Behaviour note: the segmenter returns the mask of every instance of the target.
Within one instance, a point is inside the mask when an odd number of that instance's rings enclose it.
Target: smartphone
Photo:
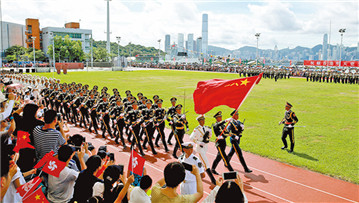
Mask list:
[[[57,113],[57,120],[60,121],[61,121],[61,113]]]
[[[185,170],[192,171],[193,170],[193,166],[187,163],[183,162],[182,163],[183,167],[184,165]]]
[[[109,156],[110,161],[114,161],[114,153],[109,153],[108,158]]]
[[[226,180],[232,180],[237,179],[237,172],[235,171],[231,171],[233,172],[226,172],[222,174],[223,179]]]
[[[122,174],[123,176],[124,169],[124,165],[118,164],[117,167],[119,168],[121,176]]]

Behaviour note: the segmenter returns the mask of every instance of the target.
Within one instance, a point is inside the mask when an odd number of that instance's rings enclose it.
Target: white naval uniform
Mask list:
[[[209,143],[204,143],[203,141],[203,137],[208,130],[209,134],[209,138],[211,138],[212,134],[212,132],[211,128],[207,126],[202,126],[200,125],[195,128],[190,136],[191,141],[192,141],[197,144],[197,146],[196,151],[198,152],[201,159],[204,164],[205,169],[210,168],[210,165],[206,154],[208,146],[206,145]],[[202,146],[204,147],[201,147]]]
[[[195,175],[192,174],[191,171],[185,170],[186,176],[185,175],[185,179],[181,184],[180,189],[181,195],[194,194],[197,192],[196,178]],[[184,153],[179,158],[180,163],[184,162],[191,165],[195,165],[197,166],[199,170],[199,174],[205,173],[204,172],[204,168],[202,163],[201,160],[192,153],[187,159]]]

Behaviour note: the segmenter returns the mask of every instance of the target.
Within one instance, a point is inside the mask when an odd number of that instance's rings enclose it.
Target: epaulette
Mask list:
[[[193,159],[195,160],[199,159],[197,157],[193,156]]]

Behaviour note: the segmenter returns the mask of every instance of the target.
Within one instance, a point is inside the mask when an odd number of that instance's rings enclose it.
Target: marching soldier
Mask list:
[[[98,115],[99,114],[101,115],[100,120],[102,121],[101,124],[102,136],[104,139],[106,130],[112,139],[113,137],[109,123],[110,119],[109,113],[108,108],[109,110],[109,104],[107,100],[107,93],[103,93],[102,98],[102,102],[100,102],[96,110]]]
[[[188,130],[188,123],[186,119],[186,115],[185,114],[181,114],[182,106],[183,105],[180,104],[176,105],[176,113],[173,120],[173,124],[175,129],[174,134],[174,135],[176,139],[176,144],[173,151],[173,157],[177,159],[178,159],[177,155],[176,154],[177,150],[180,148],[181,151],[183,151],[182,148],[183,139],[185,132],[184,128],[187,127],[187,132]]]
[[[194,165],[199,168],[198,169],[202,179],[205,178],[204,168],[202,163],[198,157],[193,154],[193,147],[194,143],[190,142],[182,143],[184,154],[180,155],[179,160],[179,162],[188,164],[193,166]],[[190,172],[192,171],[185,170],[186,175],[184,181],[181,183],[180,188],[181,195],[184,195],[195,194],[197,191],[196,177]]]
[[[238,119],[238,112],[239,111],[235,110],[231,113],[232,118],[227,128],[227,129],[230,133],[231,136],[230,141],[232,145],[232,147],[228,155],[228,161],[230,161],[234,153],[236,153],[246,173],[251,173],[252,171],[247,166],[243,156],[241,148],[239,147],[240,141],[241,136],[242,138],[242,133],[244,129],[244,125]]]
[[[125,127],[124,114],[124,107],[122,104],[121,98],[116,101],[116,106],[111,110],[110,114],[113,119],[114,117],[114,120],[115,128],[118,129],[114,131],[114,133],[116,137],[115,141],[118,145],[119,144],[118,139],[120,138],[124,148],[125,149],[127,148],[123,135],[123,128]],[[116,135],[116,131],[118,132]]]
[[[158,133],[157,138],[156,136],[155,145],[156,147],[160,147],[158,144],[159,139],[161,139],[166,152],[169,152],[166,142],[164,129],[165,127],[166,114],[166,110],[163,108],[162,107],[163,100],[161,99],[159,99],[157,103],[158,104],[158,108],[155,110],[154,117],[154,123],[155,129]]]
[[[145,137],[143,144],[143,148],[146,149],[148,148],[146,146],[147,142],[148,142],[151,148],[153,154],[156,155],[157,153],[154,147],[152,139],[153,138],[154,128],[153,129],[154,111],[155,111],[152,107],[152,102],[149,98],[146,102],[147,108],[143,110],[142,111],[141,113],[143,117],[142,118],[142,124],[143,130],[146,136]]]
[[[88,129],[89,129],[90,132],[92,132],[92,126],[94,129],[94,131],[97,135],[98,133],[98,124],[97,118],[98,120],[97,107],[97,99],[95,97],[97,93],[97,89],[94,88],[93,91],[92,95],[90,95],[90,99],[87,102],[89,107],[91,122]]]
[[[132,106],[132,110],[128,112],[126,119],[126,121],[129,125],[130,134],[132,134],[133,138],[131,144],[131,150],[136,143],[141,155],[144,156],[144,155],[140,141],[139,136],[140,127],[141,121],[141,114],[139,110],[138,111],[137,101],[133,101]]]
[[[199,156],[201,159],[204,166],[206,172],[210,178],[212,183],[215,185],[216,181],[211,172],[210,167],[209,169],[210,166],[206,153],[208,149],[207,145],[212,134],[211,129],[210,127],[204,125],[205,123],[205,119],[204,115],[201,115],[197,117],[197,121],[199,122],[199,125],[195,128],[190,136],[190,138],[193,142],[197,144],[197,148],[196,149],[199,154]]]
[[[211,173],[218,175],[220,174],[215,170],[220,160],[223,160],[225,166],[229,171],[233,171],[233,169],[229,162],[227,155],[225,152],[226,146],[227,146],[226,142],[226,138],[230,135],[229,134],[228,130],[224,127],[226,127],[226,122],[228,121],[222,121],[222,112],[220,111],[213,116],[216,120],[216,122],[213,127],[213,131],[217,138],[215,142],[216,149],[218,150],[217,156],[213,162],[211,169]]]
[[[167,122],[168,120],[170,127],[171,125],[171,133],[169,135],[167,143],[170,145],[172,145],[171,140],[174,134],[175,129],[174,127],[173,120],[176,113],[176,104],[177,98],[173,97],[170,100],[172,105],[168,110],[166,115],[167,117]]]
[[[285,111],[285,115],[281,122],[278,124],[284,124],[283,130],[282,133],[282,141],[284,145],[281,149],[283,149],[283,150],[287,148],[287,143],[286,138],[288,134],[289,136],[291,144],[291,147],[289,152],[292,153],[294,149],[294,143],[295,145],[294,136],[294,126],[298,121],[298,119],[293,111],[291,111],[292,104],[291,106],[291,104],[287,102],[285,107],[286,113]]]

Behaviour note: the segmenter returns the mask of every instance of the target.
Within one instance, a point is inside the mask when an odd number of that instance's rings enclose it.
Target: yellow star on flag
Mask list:
[[[40,195],[38,193],[35,197],[36,200],[40,200]]]
[[[249,83],[251,82],[246,79],[241,81],[241,85],[245,85],[245,86]]]
[[[25,134],[22,138],[25,140],[26,138]]]

